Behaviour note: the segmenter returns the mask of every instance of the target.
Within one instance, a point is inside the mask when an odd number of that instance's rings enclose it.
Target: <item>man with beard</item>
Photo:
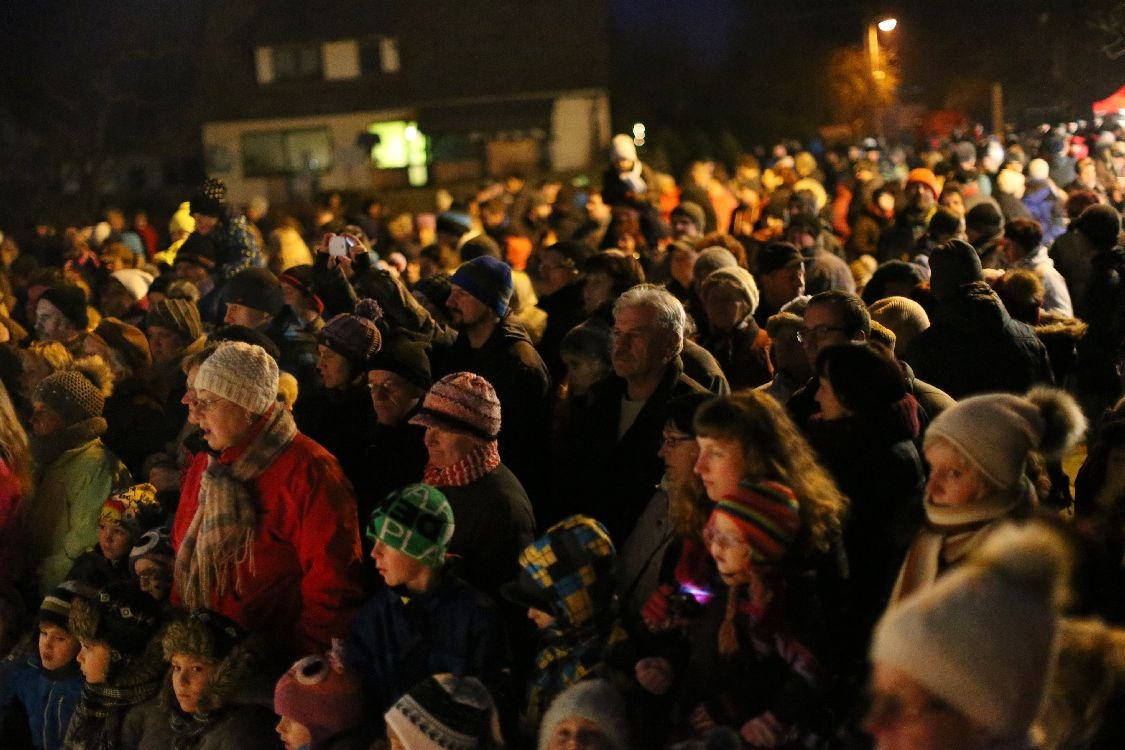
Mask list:
[[[483,376],[496,390],[504,417],[499,439],[499,449],[506,465],[514,472],[535,502],[544,474],[543,470],[550,425],[551,380],[546,366],[521,325],[509,319],[509,303],[513,290],[511,269],[498,258],[481,256],[462,264],[451,278],[451,292],[446,302],[452,325],[459,334],[448,349],[435,349],[433,359],[435,377],[463,371]]]
[[[915,247],[928,228],[929,221],[937,206],[938,185],[936,177],[931,170],[924,168],[916,168],[909,173],[905,188],[906,205],[898,211],[890,225],[885,228],[879,238],[877,256],[880,263],[890,260],[909,260],[914,254]]]

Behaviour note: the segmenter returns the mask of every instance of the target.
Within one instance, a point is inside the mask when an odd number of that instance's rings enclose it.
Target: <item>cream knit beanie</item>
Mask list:
[[[194,382],[194,387],[199,390],[207,390],[244,408],[255,416],[263,414],[277,401],[278,389],[278,369],[276,361],[260,346],[240,342],[224,342],[200,366]]]

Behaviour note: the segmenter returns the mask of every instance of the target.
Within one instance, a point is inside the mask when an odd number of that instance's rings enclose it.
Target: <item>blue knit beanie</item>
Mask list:
[[[480,256],[464,263],[457,269],[451,279],[451,284],[460,287],[466,292],[496,312],[499,317],[503,318],[509,310],[508,304],[513,292],[513,285],[510,267],[501,260],[488,256]]]

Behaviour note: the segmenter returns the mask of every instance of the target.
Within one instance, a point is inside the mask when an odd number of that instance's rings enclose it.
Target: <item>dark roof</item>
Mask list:
[[[605,0],[443,0],[412,1],[332,0],[316,3],[287,0],[257,0],[240,11],[218,3],[209,20],[199,96],[201,121],[299,116],[380,109],[430,107],[451,102],[466,104],[517,95],[526,100],[536,93],[609,88],[610,57]],[[375,74],[342,81],[290,81],[259,85],[255,79],[255,47],[286,43],[368,37],[389,33],[397,39],[402,70],[396,74]]]

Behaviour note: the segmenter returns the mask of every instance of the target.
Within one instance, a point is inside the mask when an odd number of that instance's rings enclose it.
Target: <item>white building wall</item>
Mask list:
[[[245,121],[206,123],[202,129],[204,153],[208,155],[207,174],[223,178],[228,187],[229,198],[232,203],[241,203],[258,194],[276,197],[278,178],[243,176],[240,148],[243,133],[306,129],[328,127],[332,151],[332,165],[329,170],[320,174],[318,185],[323,190],[364,190],[371,186],[371,168],[369,160],[356,143],[357,134],[364,132],[372,122],[411,119],[411,112],[399,110],[382,111],[375,110],[347,114]]]

